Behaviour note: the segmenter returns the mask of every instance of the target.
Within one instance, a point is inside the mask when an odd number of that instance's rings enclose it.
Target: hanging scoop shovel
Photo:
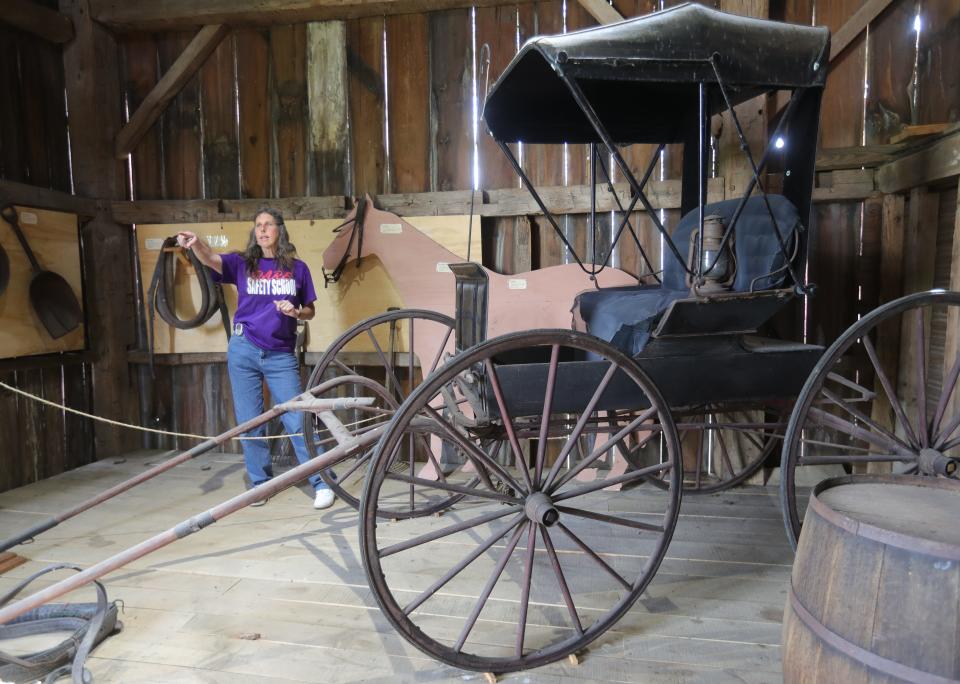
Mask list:
[[[77,327],[82,319],[82,312],[78,301],[69,283],[61,276],[55,273],[41,268],[19,225],[17,213],[13,206],[7,205],[0,211],[0,215],[13,229],[31,264],[33,273],[29,288],[29,294],[32,306],[51,337],[55,339],[62,337]]]

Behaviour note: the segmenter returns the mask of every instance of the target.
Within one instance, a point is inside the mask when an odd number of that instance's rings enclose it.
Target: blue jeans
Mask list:
[[[291,352],[262,350],[242,335],[233,335],[228,343],[227,364],[233,397],[235,415],[238,425],[264,412],[264,400],[262,384],[265,379],[275,405],[289,400],[302,393],[297,357]],[[252,485],[256,486],[270,479],[273,475],[268,442],[263,440],[241,440],[246,468]],[[280,417],[287,433],[293,435],[302,431],[302,414],[298,412],[287,412]],[[302,437],[290,437],[298,462],[303,463],[310,459]],[[328,488],[318,474],[309,478],[310,484],[316,489]],[[266,432],[266,424],[246,433],[247,436],[263,436]]]

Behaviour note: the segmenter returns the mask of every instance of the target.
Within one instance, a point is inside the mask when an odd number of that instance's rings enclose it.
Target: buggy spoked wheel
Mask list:
[[[356,396],[375,396],[384,408],[396,409],[417,384],[440,364],[453,347],[453,319],[437,312],[413,309],[399,309],[370,317],[354,325],[330,344],[312,371],[307,384],[308,389],[336,377],[359,375],[367,377],[376,385],[357,388],[361,393]],[[321,476],[339,498],[355,508],[359,507],[359,494],[374,445],[353,455],[333,469],[321,472]],[[330,437],[321,422],[312,414],[305,414],[303,427],[308,451],[313,458],[320,453],[315,444]],[[407,455],[417,454],[425,462],[429,462],[422,449],[408,448]],[[340,396],[349,396],[350,387],[341,387]],[[434,512],[427,509],[417,514]]]
[[[719,406],[705,409],[680,411],[674,413],[683,459],[683,491],[692,494],[705,494],[718,492],[741,484],[757,472],[770,454],[781,448],[786,425],[783,408],[772,404],[762,404],[753,406]],[[659,442],[648,442],[642,449],[634,448],[623,456],[635,467],[658,462],[661,457]],[[660,474],[650,478],[650,482],[659,488],[667,486]]]
[[[325,399],[340,397],[373,397],[374,405],[360,409],[340,409],[332,412],[344,427],[355,436],[371,430],[391,420],[398,406],[392,395],[377,381],[362,376],[344,375],[331,378],[334,382],[330,389],[317,397]],[[333,468],[322,472],[321,476],[339,498],[355,508],[359,507],[359,498],[368,466],[375,447],[375,443],[359,450]],[[305,412],[303,421],[305,442],[312,457],[338,446],[337,440],[316,413]]]
[[[628,357],[596,338],[570,331],[528,331],[492,339],[455,356],[422,384],[401,407],[378,446],[365,487],[362,507],[361,548],[369,582],[384,614],[404,637],[430,656],[460,668],[499,673],[539,666],[580,650],[615,623],[648,586],[664,556],[677,521],[681,492],[677,435],[668,407],[653,383]],[[440,439],[461,470],[476,473],[476,480],[428,481],[399,474],[392,466],[410,433]],[[376,515],[415,496],[433,496],[456,492],[464,496],[442,516],[383,523]],[[663,437],[664,461],[642,469],[617,469],[611,454],[628,437],[640,442]],[[667,490],[649,489],[642,497],[620,489],[657,472],[666,473]]]
[[[960,292],[931,291],[910,295],[881,306],[853,325],[824,353],[802,389],[789,422],[781,462],[781,500],[787,533],[795,548],[809,494],[808,488],[826,477],[854,472],[890,472],[934,476],[956,477],[960,460],[960,399],[957,387],[960,370],[960,355],[949,331],[960,327]]]

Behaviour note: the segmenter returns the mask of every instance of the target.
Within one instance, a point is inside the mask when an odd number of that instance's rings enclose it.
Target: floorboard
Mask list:
[[[105,581],[110,598],[123,601],[123,630],[100,645],[87,663],[96,681],[149,682],[482,682],[484,677],[437,662],[405,641],[380,612],[361,560],[356,512],[341,503],[322,513],[312,510],[309,492],[294,488],[274,497],[263,507],[247,509],[109,575]],[[576,665],[563,661],[522,673],[501,676],[499,681],[566,684],[600,682],[766,682],[779,681],[781,620],[792,560],[774,487],[744,487],[720,494],[685,497],[671,545],[656,577],[633,608],[589,647]],[[0,574],[0,592],[50,563],[94,564],[242,491],[243,466],[240,455],[214,454],[184,464],[57,527],[13,551],[29,560]],[[170,453],[144,451],[94,464],[0,495],[0,536],[7,537],[169,457]],[[641,566],[653,547],[654,534],[585,522],[578,529],[618,572]],[[469,613],[486,575],[472,565],[433,598],[425,620],[454,639],[462,621],[451,618]],[[585,611],[616,594],[616,585],[568,541],[557,535],[557,549],[573,560],[566,567],[578,607]],[[495,648],[509,648],[515,635],[502,633],[498,620],[516,611],[518,583],[497,587],[476,628],[476,637]],[[423,587],[425,570],[452,566],[470,548],[454,535],[429,558],[413,558],[396,577],[413,597]],[[560,593],[540,585],[533,588],[528,631],[568,629]],[[606,501],[609,512],[644,521],[654,521],[662,494],[640,488]],[[398,540],[447,526],[474,513],[469,507],[397,527],[385,522],[377,533]],[[93,593],[85,588],[63,600],[88,601]],[[519,578],[522,566],[510,566],[504,575]],[[54,580],[46,577],[31,586],[38,589]]]

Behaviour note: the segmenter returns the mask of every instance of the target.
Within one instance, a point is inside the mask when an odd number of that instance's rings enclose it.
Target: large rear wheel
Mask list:
[[[889,472],[933,476],[956,477],[960,463],[960,401],[957,390],[960,361],[956,332],[960,326],[960,292],[931,291],[910,295],[881,306],[847,329],[822,356],[802,389],[789,422],[782,454],[780,494],[787,534],[795,548],[800,533],[810,488],[825,477],[855,472]]]

